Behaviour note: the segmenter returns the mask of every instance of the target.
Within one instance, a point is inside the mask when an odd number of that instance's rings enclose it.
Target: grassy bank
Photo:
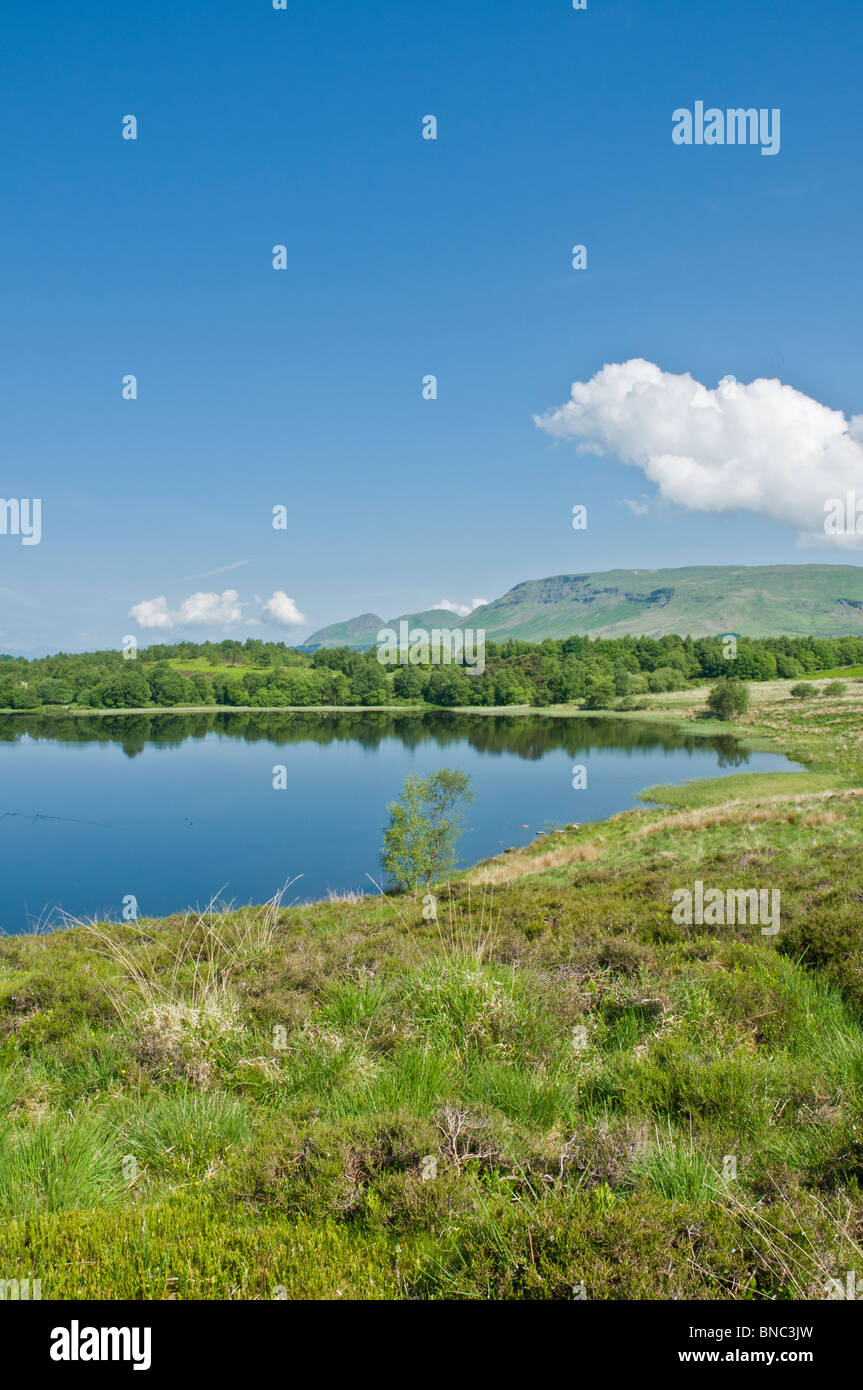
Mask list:
[[[780,682],[758,687],[739,731],[755,745],[782,748],[807,771],[744,775],[648,791],[644,807],[600,823],[540,836],[527,848],[477,866],[438,891],[438,922],[425,920],[419,900],[378,896],[73,930],[0,942],[0,1203],[5,1278],[40,1278],[43,1298],[755,1298],[824,1297],[826,1280],[863,1267],[863,922],[863,686],[801,706]],[[695,883],[781,890],[782,930],[676,925],[670,895]],[[716,730],[696,717],[703,691],[656,697],[645,716]]]

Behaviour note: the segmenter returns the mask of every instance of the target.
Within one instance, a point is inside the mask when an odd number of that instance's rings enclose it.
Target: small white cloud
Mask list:
[[[486,604],[488,600],[481,598],[474,598],[470,604],[461,604],[455,603],[447,599],[443,599],[434,605],[435,608],[444,610],[460,617],[466,617],[478,607]]]
[[[169,629],[174,626],[174,615],[168,611],[167,598],[163,595],[154,599],[141,601],[130,609],[130,614],[142,627]]]
[[[573,383],[570,401],[533,419],[537,426],[556,438],[573,440],[579,454],[610,455],[641,469],[663,499],[693,511],[713,513],[746,511],[795,529],[801,544],[860,546],[863,536],[825,534],[825,503],[860,489],[863,476],[863,416],[847,417],[774,378],[757,380],[709,389],[687,374],[670,374],[643,358],[605,366],[588,381]]]
[[[264,611],[271,620],[281,625],[293,627],[304,625],[309,621],[299,610],[294,600],[287,595],[282,590],[274,592],[271,597],[263,602]]]
[[[624,498],[620,499],[620,503],[628,508],[633,515],[638,516],[645,515],[649,509],[649,504],[647,494],[641,494],[640,498],[636,499],[628,498]]]

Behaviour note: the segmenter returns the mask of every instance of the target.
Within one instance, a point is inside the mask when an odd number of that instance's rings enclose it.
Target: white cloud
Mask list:
[[[142,627],[170,629],[175,625],[175,615],[169,612],[165,595],[149,600],[145,600],[133,606],[129,611],[129,615],[135,619]]]
[[[280,590],[274,592],[272,596],[263,603],[264,610],[271,620],[286,626],[303,626],[309,621],[299,610],[294,600]]]
[[[825,534],[825,502],[855,490],[863,497],[863,415],[847,417],[775,379],[757,379],[747,385],[725,378],[716,389],[708,389],[687,374],[669,374],[642,358],[623,363],[606,365],[587,382],[574,382],[570,401],[533,419],[538,426],[554,437],[574,441],[580,454],[616,455],[623,462],[641,468],[663,498],[690,510],[708,512],[747,511],[795,529],[802,544],[861,545],[863,536]]]
[[[138,603],[130,609],[130,615],[144,628],[171,630],[193,627],[231,628],[241,624],[254,627],[262,625],[260,616],[245,616],[250,604],[241,601],[236,590],[227,589],[220,594],[215,592],[197,592],[182,601],[178,608],[170,609],[164,595]],[[292,599],[282,591],[275,591],[269,599],[254,598],[266,620],[287,626],[299,626],[307,622]]]
[[[243,621],[243,606],[240,602],[237,591],[228,588],[220,594],[213,592],[197,592],[184,600],[180,607],[178,625],[200,626],[214,624],[231,626]]]
[[[454,614],[460,617],[466,617],[478,607],[487,604],[488,600],[481,598],[474,598],[471,603],[466,605],[455,603],[447,599],[442,599],[432,606],[435,608],[441,609]]]
[[[137,620],[142,627],[166,629],[206,625],[233,626],[241,622],[243,617],[243,608],[236,590],[227,589],[221,594],[213,592],[196,592],[184,600],[178,609],[169,610],[165,595],[143,601],[130,609],[130,615]]]
[[[649,504],[647,494],[641,494],[638,499],[628,498],[624,498],[620,499],[620,503],[626,506],[634,516],[641,516],[647,514],[649,508]]]

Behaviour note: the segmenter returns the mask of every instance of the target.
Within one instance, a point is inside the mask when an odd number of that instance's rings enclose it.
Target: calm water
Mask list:
[[[0,717],[0,930],[17,933],[68,916],[119,918],[124,897],[134,893],[141,915],[159,915],[210,902],[264,902],[299,874],[285,901],[325,896],[328,890],[373,889],[365,874],[381,879],[377,858],[386,811],[407,774],[458,766],[472,775],[476,795],[459,848],[464,865],[526,843],[544,826],[599,819],[636,805],[636,792],[649,785],[733,772],[788,769],[794,765],[779,755],[743,752],[732,738],[698,739],[649,726],[612,720],[434,715],[400,717],[379,713],[332,715],[215,714],[55,718],[22,715]],[[587,790],[572,790],[573,763],[587,767]],[[273,768],[286,767],[287,789],[273,789]]]

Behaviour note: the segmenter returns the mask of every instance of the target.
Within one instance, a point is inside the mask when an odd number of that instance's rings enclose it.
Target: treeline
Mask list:
[[[243,642],[159,644],[140,650],[132,661],[116,650],[51,656],[34,660],[7,657],[0,668],[0,708],[22,710],[51,706],[120,709],[187,706],[258,707],[427,703],[443,707],[466,706],[548,705],[578,701],[598,710],[649,692],[666,692],[729,675],[748,681],[795,678],[821,670],[863,664],[863,638],[738,638],[734,652],[726,638],[636,637],[597,639],[576,636],[534,643],[515,640],[486,644],[484,673],[472,675],[460,665],[383,665],[374,651],[361,653],[345,647],[308,652],[253,638]],[[176,663],[204,661],[204,668],[185,672]]]
[[[227,666],[236,669],[235,684],[246,673],[251,679],[263,670],[266,678],[278,673],[309,668],[310,656],[286,646],[283,642],[266,642],[252,637],[243,643],[231,638],[221,642],[160,644],[140,649],[132,660],[116,649],[79,653],[63,653],[33,660],[4,656],[0,668],[0,708],[29,709],[45,706],[84,706],[90,708],[144,708],[156,706],[232,704],[231,700],[219,697],[219,688],[214,682],[219,672],[204,669],[185,674],[170,663],[175,661],[202,661],[215,668]]]
[[[436,705],[501,705],[530,703],[538,706],[581,701],[589,708],[604,709],[622,700],[633,701],[640,695],[678,690],[724,676],[757,681],[797,677],[836,666],[850,666],[863,662],[863,638],[821,639],[781,637],[737,640],[732,649],[725,637],[693,638],[671,635],[659,638],[629,636],[617,639],[593,639],[577,636],[534,644],[517,640],[486,644],[486,671],[481,675],[470,675],[458,666],[396,668],[392,677],[394,694],[401,699],[423,699]],[[339,655],[329,652],[328,660]]]

